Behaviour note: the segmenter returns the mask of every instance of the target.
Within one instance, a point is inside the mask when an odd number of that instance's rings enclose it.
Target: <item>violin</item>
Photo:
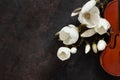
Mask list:
[[[104,13],[104,17],[110,22],[112,31],[110,38],[110,41],[109,41],[107,46],[105,50],[104,50],[100,56],[100,63],[102,67],[105,71],[113,76],[115,76],[120,77],[120,0],[112,0],[112,1],[108,3],[105,9]]]

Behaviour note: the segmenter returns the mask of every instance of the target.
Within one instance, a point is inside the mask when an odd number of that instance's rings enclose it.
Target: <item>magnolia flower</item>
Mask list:
[[[94,42],[92,45],[92,49],[94,53],[97,53],[97,46]]]
[[[97,44],[97,47],[99,51],[103,51],[106,47],[107,45],[105,41],[103,40],[99,40]]]
[[[70,53],[70,49],[66,47],[61,47],[58,49],[57,56],[60,60],[64,61],[70,58],[71,54]]]
[[[75,54],[77,52],[77,48],[76,47],[72,47],[70,52],[73,54]]]
[[[82,8],[79,14],[78,20],[81,22],[79,23],[86,24],[88,28],[92,28],[96,26],[100,21],[100,14],[99,9],[94,5],[96,5],[96,1],[95,0],[91,0],[87,2]]]
[[[85,53],[87,54],[90,50],[91,49],[90,44],[86,44],[85,49]]]
[[[63,40],[63,44],[68,45],[70,45],[76,43],[78,41],[79,35],[78,28],[73,25],[69,25],[64,27],[58,32],[59,36],[59,38],[62,42]]]
[[[110,24],[109,23],[106,19],[102,18],[101,17],[100,22],[97,26],[95,26],[92,28],[87,30],[81,34],[81,37],[90,37],[94,35],[96,33],[100,34],[101,35],[106,34],[104,33],[108,33],[107,32],[110,27]]]
[[[102,18],[101,17],[99,25],[94,28],[97,33],[101,35],[107,32],[110,27],[110,25],[108,21],[106,19]]]

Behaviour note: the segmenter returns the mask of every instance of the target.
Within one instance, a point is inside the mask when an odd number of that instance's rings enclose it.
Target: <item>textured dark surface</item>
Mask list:
[[[75,19],[70,17],[71,12],[76,8],[81,6],[88,0],[0,0],[0,80],[115,80],[114,78],[103,71],[99,63],[99,54],[92,54],[92,51],[89,55],[85,55],[83,50],[84,46],[79,49],[77,54],[72,56],[70,60],[63,62],[60,61],[56,56],[57,49],[61,46],[62,46],[55,38],[54,34],[64,26],[70,23],[76,23]]]

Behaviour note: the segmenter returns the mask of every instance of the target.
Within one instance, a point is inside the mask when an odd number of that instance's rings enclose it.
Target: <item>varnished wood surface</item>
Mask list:
[[[56,56],[57,49],[61,46],[62,46],[55,38],[54,34],[64,26],[70,23],[76,23],[78,22],[74,21],[76,18],[71,19],[70,15],[73,10],[78,7],[82,6],[87,0],[0,0],[0,80],[116,80],[115,78],[111,76],[104,72],[99,63],[99,54],[93,54],[92,52],[87,55],[84,54],[84,45],[79,49],[77,54],[72,56],[70,60],[63,62],[60,61]]]

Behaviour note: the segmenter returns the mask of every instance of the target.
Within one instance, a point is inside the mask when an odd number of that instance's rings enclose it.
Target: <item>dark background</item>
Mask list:
[[[62,28],[62,27],[71,23],[75,23],[74,24],[78,23],[76,18],[71,18],[70,15],[73,10],[78,7],[81,7],[84,3],[88,1],[89,0],[0,0],[0,80],[118,80],[104,72],[99,63],[99,57],[100,53],[96,54],[95,54],[91,51],[89,54],[85,55],[84,52],[84,45],[83,43],[79,50],[77,54],[72,56],[68,61],[63,62],[59,60],[56,56],[57,50],[62,45],[61,43],[57,41],[54,34]]]

